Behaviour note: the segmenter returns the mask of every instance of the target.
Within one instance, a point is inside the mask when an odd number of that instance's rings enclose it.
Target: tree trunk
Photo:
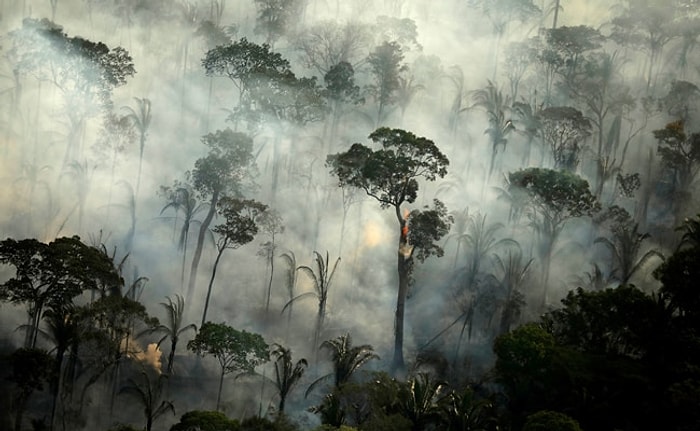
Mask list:
[[[407,234],[407,221],[401,216],[399,206],[396,206],[396,214],[400,224],[400,235],[399,246],[397,254],[397,266],[399,282],[395,315],[395,338],[394,351],[391,368],[394,373],[400,373],[404,371],[405,367],[403,352],[404,320],[405,306],[408,291],[410,276],[410,267],[411,253],[408,249]]]
[[[193,255],[187,293],[186,304],[190,304],[193,296],[196,281],[198,266],[201,258],[205,237],[210,224],[215,214],[220,192],[217,189],[213,194],[210,203],[208,212],[204,220],[202,221],[198,235],[196,248]]]
[[[206,321],[206,317],[208,309],[208,306],[213,285],[217,270],[218,264],[222,255],[226,248],[225,243],[224,246],[220,248],[214,263],[212,273],[208,287],[207,295],[206,296],[204,308],[201,325],[200,327],[203,327]]]
[[[219,411],[221,395],[223,383],[223,381],[225,373],[225,369],[223,367],[222,369],[219,382],[218,392],[216,406],[216,411]]]

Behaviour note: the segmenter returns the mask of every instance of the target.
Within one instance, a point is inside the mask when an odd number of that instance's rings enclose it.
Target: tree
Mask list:
[[[283,311],[295,301],[304,298],[312,296],[316,297],[319,303],[317,316],[313,339],[312,349],[316,350],[318,346],[318,342],[326,315],[326,305],[330,286],[337,267],[340,262],[340,256],[335,262],[331,269],[330,264],[328,251],[324,262],[323,256],[319,253],[314,251],[315,260],[317,271],[308,266],[299,266],[296,270],[304,273],[312,281],[313,285],[314,291],[301,294],[293,298],[284,306]]]
[[[301,61],[303,65],[318,72],[318,76],[325,76],[336,64],[347,63],[355,68],[364,56],[360,53],[370,42],[372,38],[372,33],[369,25],[351,21],[340,25],[337,21],[326,20],[314,23],[303,29],[295,39],[295,48],[301,52]]]
[[[218,212],[226,220],[213,228],[214,233],[218,235],[216,244],[218,252],[212,270],[212,275],[208,287],[202,319],[202,326],[205,323],[212,289],[218,265],[223,252],[228,249],[236,249],[252,241],[258,232],[258,225],[259,221],[267,210],[267,206],[256,201],[252,200],[246,200],[223,197],[218,201]]]
[[[654,130],[653,133],[658,142],[658,150],[664,166],[667,170],[670,184],[671,204],[671,210],[674,217],[675,224],[678,225],[686,212],[687,205],[692,199],[692,185],[700,170],[700,133],[687,134],[683,121],[675,121],[666,125],[664,129]]]
[[[591,133],[591,123],[577,108],[565,107],[551,107],[543,110],[539,113],[542,124],[542,135],[544,143],[549,146],[554,162],[555,169],[563,169],[574,172],[580,161],[580,154],[584,147],[583,142]]]
[[[473,93],[474,107],[480,107],[486,111],[488,118],[489,126],[484,133],[488,135],[490,139],[492,154],[487,179],[492,174],[499,145],[505,150],[507,143],[506,137],[514,128],[512,121],[505,118],[505,114],[510,101],[508,97],[504,97],[501,91],[489,80],[486,89],[477,90]]]
[[[190,303],[193,295],[196,282],[198,268],[206,236],[211,223],[217,210],[219,200],[226,196],[237,197],[241,196],[250,178],[250,172],[254,166],[254,160],[252,152],[253,143],[250,136],[227,129],[204,135],[201,140],[209,149],[208,155],[197,160],[193,169],[189,174],[194,188],[202,201],[208,201],[209,209],[204,219],[200,225],[196,247],[193,255],[187,292],[186,303]]]
[[[367,60],[370,66],[373,79],[373,83],[368,86],[367,90],[377,105],[377,113],[375,125],[378,127],[385,121],[388,115],[387,110],[398,102],[397,96],[401,86],[401,74],[407,70],[407,66],[402,64],[403,58],[403,54],[400,46],[395,42],[384,42],[383,44],[376,47],[369,56]]]
[[[256,7],[258,12],[255,29],[256,33],[265,35],[267,44],[271,46],[282,36],[286,34],[294,24],[300,20],[303,10],[303,0],[255,0]]]
[[[291,349],[286,348],[279,344],[274,344],[271,354],[275,359],[274,365],[275,369],[275,379],[274,383],[280,398],[278,407],[278,411],[281,415],[284,412],[286,400],[291,391],[300,380],[308,366],[308,362],[303,358],[293,364]]]
[[[151,110],[151,101],[146,98],[134,98],[137,105],[137,111],[130,107],[124,107],[128,112],[127,118],[129,118],[134,126],[137,130],[139,135],[139,163],[135,195],[137,198],[140,188],[143,155],[148,134],[148,130],[152,119]]]
[[[674,19],[677,11],[677,5],[664,2],[628,0],[620,15],[612,19],[612,33],[609,37],[620,45],[632,47],[646,54],[647,58],[646,62],[647,68],[646,73],[646,89],[649,93],[652,89],[652,84],[656,83],[654,73],[659,74],[654,69],[662,57],[664,47],[671,41],[680,35]]]
[[[13,266],[16,275],[0,285],[0,299],[17,304],[25,303],[30,320],[25,347],[35,347],[39,326],[45,310],[53,310],[58,313],[76,297],[86,290],[96,290],[105,287],[118,289],[123,283],[111,260],[98,250],[82,243],[79,237],[75,236],[70,238],[66,237],[59,238],[48,244],[32,239],[16,240],[9,238],[0,242],[0,263]]]
[[[205,205],[198,202],[195,196],[195,192],[190,184],[182,183],[176,180],[172,186],[161,186],[159,193],[167,202],[165,206],[161,209],[161,215],[168,209],[175,209],[174,224],[174,230],[177,224],[177,213],[181,211],[183,214],[183,219],[178,238],[178,248],[182,253],[182,258],[180,280],[180,284],[181,291],[184,287],[184,282],[189,232],[192,224],[199,222],[193,218],[206,207]]]
[[[60,91],[65,103],[65,112],[69,121],[69,130],[64,161],[64,165],[73,160],[81,160],[81,139],[86,120],[101,111],[107,111],[111,106],[111,96],[114,89],[125,84],[127,79],[135,74],[132,58],[126,50],[120,47],[111,49],[102,42],[93,42],[78,36],[70,37],[64,32],[62,27],[46,19],[39,20],[31,18],[23,19],[22,28],[10,32],[11,46],[9,54],[18,72],[35,74],[41,81],[49,81]]]
[[[417,217],[418,212],[409,219],[419,221],[430,219],[435,223],[421,226],[430,229],[426,231],[420,231],[421,224],[410,230],[408,221],[402,213],[402,204],[413,203],[417,197],[419,187],[418,178],[433,181],[438,177],[442,178],[447,174],[448,159],[431,140],[400,129],[378,128],[369,137],[373,142],[381,145],[381,149],[375,150],[359,143],[354,143],[348,151],[328,156],[327,163],[333,175],[338,178],[340,187],[355,187],[363,190],[371,197],[378,201],[382,209],[393,207],[398,223],[399,237],[397,259],[399,281],[395,322],[395,341],[392,367],[397,370],[404,368],[403,351],[403,334],[405,302],[408,292],[412,258],[414,253],[418,251],[417,257],[422,261],[432,254],[442,256],[442,249],[432,243],[449,232],[449,221],[444,205],[435,200],[435,210],[424,212],[424,216]],[[420,240],[421,244],[411,245],[411,237]]]
[[[145,431],[151,431],[153,422],[170,410],[175,416],[175,409],[173,403],[170,401],[161,400],[162,396],[163,380],[168,377],[165,375],[159,375],[156,382],[152,381],[148,373],[143,369],[140,374],[141,378],[141,383],[132,378],[128,379],[126,386],[122,387],[119,393],[130,396],[138,402],[143,408],[143,410],[146,421]]]
[[[613,238],[610,239],[603,237],[596,238],[594,242],[602,244],[611,252],[611,276],[615,278],[619,283],[623,285],[627,284],[634,274],[638,272],[652,257],[656,257],[663,261],[665,257],[658,251],[653,249],[647,251],[640,256],[643,242],[651,236],[647,233],[640,233],[638,223],[633,223],[630,219],[625,222],[614,225],[612,230]]]
[[[496,38],[494,50],[494,66],[493,77],[495,78],[497,73],[498,57],[500,50],[500,41],[507,32],[510,24],[516,20],[523,23],[542,12],[531,0],[475,0],[469,3],[478,8],[491,22]]]
[[[355,372],[369,361],[373,359],[379,359],[379,357],[374,351],[372,346],[367,344],[356,346],[352,346],[352,339],[349,332],[334,339],[326,340],[322,343],[320,348],[328,350],[331,355],[331,359],[333,364],[333,372],[323,376],[314,381],[309,387],[306,392],[306,396],[320,383],[328,380],[332,380],[334,388],[338,388],[347,383]]]
[[[176,293],[174,302],[170,297],[166,297],[168,303],[160,303],[164,308],[166,312],[166,320],[167,324],[161,324],[156,327],[149,330],[149,332],[155,332],[163,334],[157,344],[159,347],[166,339],[170,339],[170,349],[166,371],[169,376],[173,374],[174,361],[176,350],[180,336],[187,331],[193,330],[196,332],[196,325],[192,324],[184,325],[183,318],[184,320],[185,305],[183,297]]]
[[[244,330],[240,331],[222,323],[205,322],[196,337],[188,343],[187,347],[191,351],[201,356],[212,355],[218,360],[221,370],[216,406],[216,410],[219,410],[224,375],[237,371],[252,373],[256,367],[269,360],[269,348],[262,336],[255,333],[250,333]]]
[[[277,211],[270,209],[262,214],[259,223],[261,230],[270,236],[270,240],[260,245],[260,249],[256,255],[263,257],[266,261],[266,265],[269,269],[269,276],[267,284],[267,291],[265,305],[265,311],[269,313],[269,309],[275,265],[274,264],[278,246],[275,235],[284,233],[285,228],[282,217]]]
[[[541,168],[529,168],[509,173],[509,189],[513,193],[524,194],[525,201],[524,206],[540,241],[540,254],[543,264],[542,272],[543,296],[543,303],[547,304],[547,296],[550,261],[556,240],[569,219],[593,214],[599,210],[600,206],[591,192],[587,181],[570,172]]]
[[[421,373],[408,379],[401,387],[399,391],[399,410],[403,416],[410,420],[413,425],[412,429],[417,431],[429,429],[431,425],[438,423],[440,416],[440,409],[438,403],[439,399],[443,396],[443,392],[446,384],[440,381],[434,379],[427,373]]]
[[[54,359],[44,350],[31,348],[21,348],[12,353],[10,358],[11,366],[11,373],[8,379],[17,385],[15,396],[15,414],[14,431],[22,431],[22,420],[30,396],[37,390],[43,390],[44,384],[51,380],[51,373],[53,369],[53,363]]]

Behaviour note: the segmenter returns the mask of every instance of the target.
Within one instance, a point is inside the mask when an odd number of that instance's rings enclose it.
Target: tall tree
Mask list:
[[[376,47],[369,56],[367,60],[370,65],[373,81],[367,88],[368,92],[374,100],[377,105],[377,114],[374,124],[377,128],[384,123],[389,113],[388,110],[397,103],[398,92],[401,86],[401,74],[407,70],[407,66],[402,63],[404,57],[400,45],[395,42],[384,42],[383,44]]]
[[[224,218],[224,221],[213,228],[214,233],[218,236],[216,243],[218,252],[212,270],[212,274],[209,283],[202,318],[202,325],[207,322],[206,318],[210,299],[218,265],[222,256],[224,251],[228,249],[236,249],[252,241],[258,232],[258,223],[268,209],[269,208],[265,205],[253,200],[247,200],[224,197],[219,200],[217,212]]]
[[[555,169],[562,169],[575,172],[580,160],[580,155],[584,148],[584,141],[591,133],[591,123],[577,108],[565,107],[552,107],[544,109],[540,114],[542,125],[542,135],[545,145],[549,146],[554,162]]]
[[[60,91],[65,103],[65,113],[68,118],[69,127],[67,143],[63,165],[73,160],[82,160],[81,140],[86,120],[110,108],[112,103],[111,96],[114,89],[125,84],[128,78],[135,74],[134,64],[128,52],[121,47],[111,48],[101,42],[93,42],[78,36],[70,37],[64,32],[62,27],[46,19],[39,20],[27,17],[23,22],[21,28],[10,33],[11,46],[9,53],[16,70],[22,74],[33,73],[41,80],[50,82]]]
[[[677,226],[687,213],[688,203],[692,201],[693,191],[692,185],[700,171],[700,133],[687,134],[685,124],[681,121],[676,121],[667,124],[663,129],[654,130],[653,133],[658,142],[658,152],[661,156],[662,162],[668,173],[671,195],[671,211],[674,217],[674,221]]]
[[[338,388],[347,383],[355,372],[369,361],[375,359],[379,359],[372,346],[367,344],[353,347],[351,335],[347,333],[333,339],[327,340],[322,343],[320,348],[326,350],[330,353],[333,364],[333,372],[323,376],[314,381],[309,387],[306,392],[307,396],[317,385],[324,381],[331,380],[334,388]]]
[[[363,190],[371,197],[378,201],[382,209],[393,208],[397,219],[399,237],[397,255],[397,264],[399,281],[395,319],[395,340],[392,367],[397,370],[404,368],[403,349],[403,335],[405,302],[408,294],[409,283],[413,254],[418,251],[417,257],[422,261],[432,254],[440,256],[443,250],[433,243],[449,231],[446,208],[436,200],[436,208],[431,212],[422,212],[426,217],[413,217],[419,214],[411,214],[411,222],[431,219],[432,225],[416,223],[416,228],[409,231],[408,221],[402,213],[402,204],[413,203],[417,198],[419,186],[418,179],[433,181],[446,175],[449,162],[447,158],[431,140],[400,129],[379,128],[368,136],[375,144],[380,144],[382,148],[375,150],[356,142],[348,151],[328,156],[327,163],[333,175],[338,178],[340,187],[355,187]],[[421,232],[421,227],[428,229]],[[416,240],[412,245],[411,238]]]
[[[512,121],[506,118],[506,113],[510,103],[509,97],[504,97],[501,90],[497,89],[494,83],[490,81],[485,89],[478,90],[473,93],[474,107],[478,107],[486,111],[488,119],[489,126],[484,133],[488,135],[491,142],[491,157],[487,179],[490,178],[493,171],[497,152],[500,145],[504,152],[507,144],[507,136],[514,128]]]
[[[244,330],[239,331],[223,323],[206,322],[201,328],[196,337],[188,343],[188,349],[201,356],[212,355],[218,360],[221,370],[216,405],[216,409],[219,409],[224,376],[232,372],[238,371],[252,373],[256,367],[269,360],[269,348],[262,336],[255,333],[250,333]]]
[[[275,359],[274,365],[275,371],[275,379],[274,383],[280,398],[278,408],[279,414],[284,412],[286,400],[292,390],[297,384],[303,376],[305,371],[308,366],[308,362],[303,358],[293,364],[291,349],[286,348],[279,344],[274,344],[271,354]]]
[[[124,107],[128,112],[127,118],[132,122],[133,126],[137,129],[139,137],[139,162],[135,195],[137,198],[140,190],[143,156],[149,127],[152,119],[151,108],[151,101],[146,98],[133,98],[136,102],[137,107],[135,110],[131,107]]]
[[[329,264],[329,255],[327,251],[325,261],[320,253],[314,251],[316,267],[317,271],[308,266],[298,266],[297,271],[303,272],[312,281],[313,285],[314,291],[301,294],[291,299],[284,307],[283,311],[294,302],[300,299],[313,296],[318,300],[318,309],[316,323],[314,332],[312,350],[316,350],[318,346],[318,342],[325,318],[328,295],[330,286],[337,267],[340,262],[340,257],[336,260],[332,267]]]
[[[509,173],[509,188],[515,193],[522,193],[525,197],[524,205],[539,238],[542,264],[543,305],[548,303],[548,286],[550,263],[555,244],[567,221],[573,218],[592,215],[599,210],[600,205],[592,194],[587,181],[570,172],[541,168],[530,168]]]
[[[167,377],[167,375],[160,375],[153,381],[151,376],[143,369],[140,374],[141,378],[141,382],[131,378],[128,380],[126,385],[120,389],[119,393],[129,396],[136,400],[143,409],[144,416],[146,421],[145,431],[151,431],[154,421],[169,411],[175,415],[175,409],[173,403],[162,399],[163,382]]]
[[[205,217],[201,222],[196,245],[192,260],[186,299],[186,304],[191,303],[197,279],[197,273],[207,232],[216,213],[219,200],[225,196],[236,197],[241,196],[245,188],[252,180],[250,175],[254,165],[254,158],[252,153],[253,143],[251,138],[244,134],[232,131],[230,128],[205,135],[201,140],[209,149],[208,155],[197,160],[193,169],[188,175],[201,201],[208,201],[209,208]]]
[[[14,267],[15,275],[0,285],[0,299],[17,304],[25,303],[30,321],[25,346],[32,348],[36,345],[39,326],[45,310],[59,311],[85,290],[97,290],[105,287],[118,289],[123,283],[111,260],[98,250],[82,243],[78,237],[61,237],[47,245],[34,239],[16,240],[8,238],[0,242],[0,263]]]
[[[274,265],[278,247],[277,240],[277,235],[284,233],[285,228],[282,217],[276,210],[270,209],[262,214],[259,223],[260,229],[269,236],[269,241],[261,244],[260,249],[257,254],[265,259],[266,265],[269,269],[269,277],[267,281],[266,292],[265,309],[266,313],[269,312],[269,308],[271,297],[273,279],[275,266]]]
[[[303,11],[304,0],[255,0],[256,7],[258,12],[256,20],[255,32],[259,34],[263,34],[266,38],[265,42],[271,46],[274,46],[275,42],[294,28],[293,26],[301,19]]]

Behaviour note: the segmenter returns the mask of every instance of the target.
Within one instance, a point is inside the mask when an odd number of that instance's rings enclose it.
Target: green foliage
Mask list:
[[[540,411],[527,417],[525,424],[522,430],[525,431],[582,431],[577,421],[565,414],[553,411]]]
[[[187,346],[189,350],[201,356],[212,355],[219,361],[224,374],[237,371],[252,373],[256,367],[269,360],[269,351],[268,346],[260,335],[243,330],[239,331],[223,323],[206,322],[194,339],[189,342]]]
[[[577,175],[570,172],[541,168],[528,168],[516,172],[512,172],[508,175],[510,188],[523,192],[529,197],[529,204],[534,209],[542,213],[556,225],[571,217],[578,217],[586,215],[592,215],[599,210],[600,205],[590,191],[588,182]]]
[[[362,189],[370,196],[378,200],[383,208],[400,206],[404,202],[413,203],[417,197],[419,177],[433,182],[438,177],[442,178],[447,174],[448,159],[431,140],[400,129],[392,129],[384,127],[374,131],[369,137],[375,144],[380,144],[382,148],[376,151],[356,142],[347,152],[327,156],[327,163],[333,175],[337,176],[341,187],[350,186]]]
[[[271,353],[275,360],[274,364],[275,372],[275,385],[279,395],[280,399],[278,411],[282,414],[284,411],[286,398],[302,377],[308,365],[307,359],[302,358],[293,364],[291,349],[286,348],[278,344],[275,344]]]
[[[238,421],[234,419],[230,419],[223,413],[216,411],[203,411],[195,410],[183,414],[179,422],[171,427],[169,431],[188,431],[194,429],[198,429],[201,431],[240,431],[240,425]]]
[[[422,210],[414,210],[409,214],[408,221],[408,229],[407,240],[412,248],[412,256],[422,262],[431,256],[441,257],[445,254],[442,247],[437,244],[439,240],[449,233],[450,227],[454,220],[452,216],[448,214],[447,208],[441,201],[434,199],[432,209],[427,206]]]
[[[250,174],[254,165],[253,150],[253,140],[247,135],[227,128],[202,136],[202,143],[209,147],[208,155],[197,160],[193,169],[189,175],[195,189],[200,195],[203,200],[208,198],[215,193],[220,194],[226,193],[233,196],[240,196],[244,190],[245,181],[250,180]]]
[[[296,431],[299,429],[295,424],[291,422],[287,416],[282,414],[277,416],[272,420],[262,417],[255,416],[249,417],[241,421],[239,431]]]

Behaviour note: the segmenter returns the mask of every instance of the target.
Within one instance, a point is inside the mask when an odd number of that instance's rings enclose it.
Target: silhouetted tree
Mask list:
[[[286,348],[279,344],[274,344],[271,354],[275,359],[274,365],[275,369],[275,378],[274,383],[280,398],[278,409],[279,414],[284,413],[286,399],[292,390],[301,379],[308,365],[306,359],[301,359],[293,364],[291,349]]]
[[[236,199],[228,197],[222,197],[218,202],[218,212],[225,220],[213,228],[214,233],[219,236],[216,242],[218,252],[214,263],[205,301],[201,325],[205,324],[212,289],[218,265],[223,252],[228,249],[236,249],[252,241],[259,230],[258,224],[269,207],[254,200],[248,200]]]
[[[400,369],[404,368],[403,351],[403,335],[405,303],[408,292],[410,275],[414,250],[418,251],[417,257],[422,261],[432,254],[442,256],[442,249],[432,243],[448,233],[450,221],[444,206],[436,200],[434,210],[422,212],[426,217],[418,217],[417,213],[411,215],[411,220],[420,221],[430,219],[431,224],[422,225],[428,230],[420,231],[421,223],[409,231],[409,226],[401,207],[405,203],[413,203],[417,197],[419,177],[431,181],[446,175],[449,162],[447,158],[431,140],[400,129],[379,128],[368,137],[374,142],[381,144],[382,148],[375,150],[356,142],[347,152],[329,155],[326,161],[333,175],[337,177],[342,188],[348,186],[362,189],[371,197],[378,201],[382,209],[393,207],[399,226],[399,237],[397,258],[399,281],[395,322],[395,339],[393,369]],[[418,240],[412,243],[412,237]]]
[[[539,238],[542,264],[543,303],[547,305],[547,298],[549,271],[550,263],[554,245],[566,223],[569,219],[593,214],[599,210],[600,206],[590,191],[587,181],[567,171],[559,171],[542,168],[529,168],[508,174],[509,188],[518,193],[524,193],[524,204],[532,223],[533,227]]]
[[[253,143],[251,138],[244,134],[232,131],[228,128],[203,136],[202,141],[209,149],[208,155],[197,160],[193,169],[189,174],[193,186],[201,200],[207,200],[209,206],[208,211],[200,226],[195,250],[193,255],[186,299],[186,304],[190,303],[193,296],[197,277],[197,272],[206,236],[211,223],[216,213],[219,200],[225,196],[234,197],[241,196],[247,184],[252,181],[250,174],[254,166],[254,160],[252,152]]]
[[[218,360],[221,370],[216,406],[217,411],[219,409],[224,376],[229,373],[237,371],[252,373],[256,367],[269,360],[269,349],[263,338],[258,334],[237,330],[223,323],[217,324],[207,321],[201,328],[196,337],[188,343],[188,349],[201,356],[212,355]]]
[[[329,255],[327,251],[325,261],[320,253],[314,251],[316,267],[317,271],[308,266],[300,266],[295,269],[304,273],[312,281],[314,291],[301,294],[291,299],[284,307],[282,312],[294,302],[300,299],[313,296],[318,300],[318,310],[315,328],[314,332],[312,349],[316,350],[318,346],[318,342],[326,315],[326,307],[329,290],[334,275],[340,261],[340,256],[330,268]]]
[[[146,422],[145,431],[151,431],[154,421],[169,411],[175,415],[175,409],[173,403],[162,399],[163,380],[167,379],[167,375],[158,375],[157,379],[155,383],[146,371],[142,370],[140,374],[141,377],[140,382],[132,378],[128,379],[127,384],[120,389],[119,393],[130,396],[137,401],[139,405],[143,407],[143,411]]]
[[[164,308],[166,312],[166,324],[160,324],[154,328],[148,330],[152,332],[163,334],[157,344],[159,347],[166,339],[170,339],[170,351],[168,357],[168,361],[166,370],[167,374],[172,375],[174,368],[174,360],[177,346],[181,335],[186,332],[192,330],[196,331],[197,328],[195,324],[184,325],[184,318],[185,306],[183,297],[177,293],[174,300],[166,296],[167,303],[160,303]]]
[[[377,128],[384,123],[388,114],[387,110],[397,103],[398,92],[401,85],[401,74],[407,70],[407,66],[402,63],[404,57],[401,48],[397,42],[384,42],[383,44],[376,47],[369,56],[367,60],[371,68],[373,82],[367,88],[367,92],[374,100],[377,105],[377,115],[374,124]]]

